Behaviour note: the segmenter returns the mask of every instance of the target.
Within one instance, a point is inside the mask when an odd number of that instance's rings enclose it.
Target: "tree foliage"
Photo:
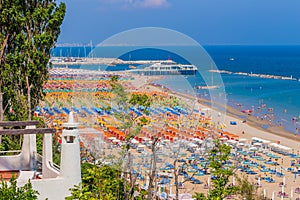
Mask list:
[[[111,100],[112,104],[112,107],[116,107],[119,111],[113,115],[122,123],[118,128],[126,130],[125,143],[123,147],[122,158],[123,163],[123,167],[122,172],[125,178],[124,177],[123,191],[125,200],[129,199],[132,195],[133,190],[134,192],[135,183],[137,179],[137,173],[134,174],[132,168],[130,149],[130,145],[131,139],[139,134],[143,126],[147,124],[149,120],[144,116],[147,115],[147,108],[150,106],[151,102],[150,98],[144,94],[129,94],[119,81],[119,76],[112,76],[110,80],[111,90],[113,96]],[[144,114],[140,117],[134,110],[139,108]],[[129,183],[127,184],[127,179],[129,179]],[[129,185],[129,190],[126,186]],[[130,111],[129,113],[126,111]]]
[[[258,192],[258,188],[254,183],[249,181],[249,177],[245,176],[236,176],[237,183],[238,189],[237,193],[240,197],[240,198],[248,200],[256,200],[263,199],[263,196]]]
[[[233,169],[227,166],[226,167],[226,162],[229,160],[230,156],[231,147],[229,145],[225,144],[221,144],[219,140],[217,140],[216,139],[214,148],[210,151],[210,155],[209,160],[210,162],[209,167],[211,168],[212,172],[211,172],[214,177],[212,181],[212,183],[213,189],[209,191],[208,198],[209,199],[215,199],[213,200],[223,199],[228,195],[235,194],[238,188],[235,186],[229,184],[229,179],[233,174]]]
[[[111,200],[124,199],[123,187],[124,185],[124,180],[121,176],[121,174],[116,167],[106,165],[99,167],[95,165],[90,164],[86,163],[82,163],[82,183],[74,188],[71,189],[71,196],[66,198],[69,200],[74,199],[87,200],[94,199],[107,200]]]
[[[49,61],[51,50],[54,46],[60,33],[60,26],[64,18],[66,8],[64,3],[56,4],[55,0],[38,0],[34,1],[24,0],[17,0],[13,1],[7,0],[1,0],[0,7],[0,97],[0,107],[5,108],[8,104],[10,109],[0,110],[2,117],[4,111],[8,119],[19,120],[31,119],[31,114],[38,103],[43,97],[43,84],[48,78],[48,70],[47,65]]]
[[[224,199],[229,195],[233,195],[238,193],[239,187],[234,185],[230,184],[229,178],[234,175],[233,174],[233,168],[226,165],[227,161],[229,161],[230,157],[231,147],[226,144],[221,144],[219,140],[215,140],[214,142],[214,146],[209,152],[209,165],[208,167],[210,168],[212,177],[213,177],[212,182],[212,188],[208,193],[207,197],[202,193],[196,193],[193,197],[198,200],[206,200],[204,199],[213,200],[220,200]]]
[[[17,187],[17,183],[15,178],[13,177],[12,177],[9,182],[2,180],[0,184],[0,200],[25,200],[23,199],[29,200],[33,200],[38,199],[38,192],[34,190],[33,189],[31,184],[29,180],[24,186]]]
[[[230,158],[231,147],[226,144],[221,144],[219,140],[214,141],[215,145],[213,149],[209,151],[209,166],[208,166],[211,171],[212,176],[214,176],[212,183],[212,188],[206,197],[203,193],[196,193],[192,196],[197,200],[220,200],[224,199],[229,195],[235,195],[239,199],[255,200],[262,199],[262,195],[258,193],[258,188],[253,184],[255,183],[250,182],[248,176],[239,176],[233,173],[233,167],[228,167],[227,162]],[[236,178],[236,184],[229,183],[229,178],[233,176]]]
[[[54,46],[60,33],[60,26],[64,18],[66,8],[64,2],[57,5],[55,0],[37,0],[33,1],[29,0],[0,0],[0,121],[7,120],[15,121],[18,120],[30,120],[34,109],[44,97],[43,88],[43,84],[48,78],[48,69],[47,65],[49,61],[51,50]],[[0,147],[2,150],[19,149],[20,147],[19,136],[6,136],[2,138],[5,144]]]
[[[151,99],[145,94],[129,94],[125,89],[121,83],[119,81],[119,77],[115,75],[110,78],[110,84],[112,88],[111,91],[113,95],[112,99],[111,100],[112,104],[117,104],[115,105],[120,111],[125,111],[129,110],[130,107],[141,108],[141,112],[142,111],[146,114],[148,114],[147,108],[149,108],[151,104]],[[139,133],[142,127],[143,126],[147,124],[148,122],[147,118],[144,116],[140,116],[140,117],[133,112],[132,111],[129,115],[125,112],[117,112],[119,113],[115,113],[115,117],[121,121],[122,121],[122,125],[120,125],[120,128],[129,130],[128,136],[127,134],[126,140],[129,140]]]

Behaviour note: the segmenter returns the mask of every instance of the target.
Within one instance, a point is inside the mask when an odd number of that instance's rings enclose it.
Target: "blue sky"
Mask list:
[[[80,43],[84,44],[88,43],[92,40],[93,44],[97,44],[111,36],[120,32],[135,28],[146,27],[159,27],[172,29],[187,35],[203,45],[208,44],[249,44],[253,45],[262,44],[274,45],[289,44],[300,44],[300,0],[66,0],[67,11],[58,42],[58,44],[63,44],[67,43],[71,44]]]

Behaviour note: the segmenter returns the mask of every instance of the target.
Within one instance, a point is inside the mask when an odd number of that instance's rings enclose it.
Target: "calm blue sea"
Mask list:
[[[300,108],[300,46],[203,46],[219,70],[225,70],[231,72],[238,72],[258,74],[264,74],[288,77],[292,77],[293,80],[272,79],[233,74],[220,74],[224,83],[228,105],[241,109],[253,109],[256,116],[263,117],[267,114],[270,118],[274,113],[274,118],[273,123],[277,124],[279,123],[285,126],[290,132],[295,133],[296,127],[300,128],[299,124]],[[164,60],[171,59],[179,63],[189,63],[189,60],[182,57],[174,53],[179,48],[191,55],[192,58],[197,57],[197,51],[193,51],[194,47],[169,47],[169,51],[165,51],[149,48],[129,52],[118,56],[124,60]],[[52,55],[56,56],[75,57],[93,56],[98,57],[111,57],[117,49],[122,48],[126,51],[126,47],[100,47],[103,49],[97,51],[90,47],[59,47],[54,49]],[[167,78],[157,83],[163,84],[172,89],[188,92],[181,80],[174,80],[174,78]],[[195,76],[184,77],[189,82],[191,89],[196,85],[203,85],[204,82],[200,75]],[[116,66],[96,66],[97,70],[100,67],[107,70],[120,70],[129,69],[127,64]],[[197,90],[196,92],[203,97],[210,98],[208,90]],[[268,111],[268,108],[273,108],[273,113]],[[265,104],[265,109],[261,106]],[[78,68],[81,66],[73,66]],[[298,120],[291,120],[294,118]]]

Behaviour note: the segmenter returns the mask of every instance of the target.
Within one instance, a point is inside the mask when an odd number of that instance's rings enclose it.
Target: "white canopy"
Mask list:
[[[253,146],[257,146],[261,147],[262,143],[257,142],[253,144]]]
[[[245,144],[240,142],[241,143],[236,144],[239,146],[245,146]]]
[[[250,147],[249,150],[252,151],[256,151],[259,150],[255,147]]]
[[[139,141],[133,138],[131,141],[131,143],[135,144],[139,143]]]
[[[284,146],[276,143],[272,143],[269,145],[275,148],[278,148],[284,150],[289,151],[292,149],[290,147]]]
[[[241,138],[240,137],[239,142],[246,142],[248,140],[245,138]]]
[[[252,140],[255,141],[266,144],[270,143],[270,141],[269,140],[265,140],[257,137],[252,137]]]
[[[119,142],[121,141],[117,139],[113,139],[112,142]]]
[[[234,144],[238,143],[238,141],[234,140],[229,140],[226,142]]]

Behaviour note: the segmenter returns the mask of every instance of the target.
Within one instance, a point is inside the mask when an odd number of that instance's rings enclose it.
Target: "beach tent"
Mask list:
[[[226,142],[233,144],[237,144],[239,142],[235,140],[229,140]]]
[[[236,145],[239,146],[245,146],[245,144],[240,142]]]
[[[242,142],[244,143],[248,140],[246,138],[241,138],[240,137],[239,142]]]
[[[113,140],[117,138],[113,137],[109,137],[108,139],[113,141]]]
[[[285,146],[275,143],[271,143],[270,145],[271,147],[283,150],[288,151],[293,150],[289,147]]]
[[[249,150],[252,151],[257,151],[259,149],[256,147],[250,147]]]
[[[266,144],[269,144],[271,142],[269,140],[265,140],[257,137],[252,137],[252,141],[254,142],[258,142]]]
[[[253,143],[253,146],[261,147],[262,145],[262,143],[256,142],[257,143]]]
[[[134,138],[131,140],[131,143],[136,144],[140,142]]]

